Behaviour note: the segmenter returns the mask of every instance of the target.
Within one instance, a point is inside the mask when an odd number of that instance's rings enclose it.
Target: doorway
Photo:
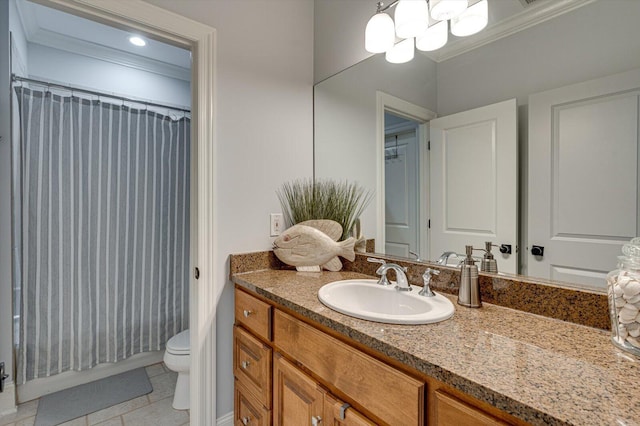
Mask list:
[[[192,107],[193,117],[190,172],[191,178],[190,214],[191,258],[189,270],[193,270],[198,265],[215,265],[212,239],[214,234],[215,168],[215,122],[214,117],[215,29],[138,0],[123,2],[92,3],[69,0],[41,0],[42,4],[113,26],[133,30],[151,38],[176,45],[191,50],[194,62],[192,70]],[[191,417],[195,424],[213,424],[215,420],[215,370],[215,327],[210,318],[215,317],[215,303],[222,286],[213,281],[213,266],[200,276],[198,287],[193,277],[189,284],[191,299],[190,307],[191,347],[199,349],[191,352],[191,395],[201,395],[201,398],[192,398]],[[196,238],[197,235],[207,235],[206,241]],[[198,203],[199,199],[208,201]]]
[[[424,259],[429,259],[428,233],[429,211],[429,162],[428,139],[429,129],[428,122],[436,117],[436,113],[383,92],[377,91],[377,154],[378,158],[377,183],[377,193],[385,195],[377,197],[377,225],[376,246],[387,254]]]
[[[401,117],[389,112],[385,112],[385,221],[385,254],[402,257],[419,257],[420,248],[419,215],[420,200],[422,196],[428,197],[428,188],[420,188],[420,174],[424,172],[428,173],[428,165],[420,167],[419,156],[419,122]]]

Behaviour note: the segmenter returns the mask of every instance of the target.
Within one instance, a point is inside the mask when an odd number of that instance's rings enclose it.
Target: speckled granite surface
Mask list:
[[[468,309],[455,304],[455,296],[449,296],[456,308],[453,318],[437,324],[404,326],[376,323],[349,317],[328,309],[318,301],[317,292],[322,285],[335,280],[371,277],[355,272],[298,273],[290,270],[263,270],[233,274],[235,283],[349,337],[407,365],[533,424],[542,425],[640,425],[640,360],[615,348],[609,341],[609,332],[501,307],[484,302],[482,309]]]
[[[566,287],[566,283],[548,281],[517,275],[480,273],[480,281],[482,301],[510,308],[584,325],[609,330],[610,325],[607,296],[603,293]],[[355,262],[350,262],[343,259],[343,271],[358,272],[373,276],[379,264],[367,262],[367,257],[383,257],[408,268],[407,277],[411,284],[422,286],[422,275],[428,266],[440,270],[440,275],[432,278],[432,288],[448,293],[458,295],[459,270],[455,268],[437,266],[432,263],[414,262],[376,254],[363,254],[357,253]],[[271,251],[232,255],[230,274],[263,269],[295,269],[280,262]]]
[[[587,290],[567,287],[567,283],[544,280],[519,275],[479,273],[482,301],[506,307],[601,329],[610,329],[610,320],[608,314],[608,302],[606,294]],[[456,268],[438,266],[422,262],[410,262],[405,259],[397,259],[392,261],[408,268],[407,277],[412,284],[422,286],[422,273],[429,267],[440,270],[440,275],[432,277],[432,288],[452,294],[458,295],[460,271]],[[362,255],[358,254],[354,262],[345,261],[343,270],[359,272],[374,276],[378,265],[365,260],[372,255]],[[385,259],[393,259],[385,255]]]

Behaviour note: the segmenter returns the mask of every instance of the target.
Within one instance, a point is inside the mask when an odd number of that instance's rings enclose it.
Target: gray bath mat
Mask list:
[[[35,422],[35,426],[53,426],[100,410],[140,396],[152,392],[152,387],[144,367],[137,369],[50,394],[40,398]]]

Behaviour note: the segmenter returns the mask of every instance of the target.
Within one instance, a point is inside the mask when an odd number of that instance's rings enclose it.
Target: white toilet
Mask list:
[[[181,410],[185,410],[190,408],[190,380],[189,376],[190,368],[190,334],[188,329],[187,329],[170,338],[166,345],[164,357],[164,363],[169,369],[178,373],[178,376],[172,405],[174,409]]]

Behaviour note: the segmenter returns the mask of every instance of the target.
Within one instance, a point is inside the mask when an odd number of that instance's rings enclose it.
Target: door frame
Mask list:
[[[216,66],[217,38],[215,28],[140,0],[115,1],[87,0],[31,0],[37,3],[115,27],[135,30],[151,38],[191,50],[192,56],[191,83],[192,104],[190,213],[191,217],[190,244],[190,271],[199,266],[199,280],[190,272],[190,293],[189,313],[191,342],[190,392],[191,398],[190,416],[192,424],[216,424],[216,398],[215,325],[216,303],[224,283],[217,283],[215,269],[216,262],[214,238],[217,234],[214,207],[216,203],[216,101]]]
[[[385,230],[386,217],[385,210],[385,157],[384,153],[385,141],[385,123],[384,116],[385,112],[390,112],[401,117],[415,121],[419,123],[417,135],[419,147],[419,180],[421,188],[429,188],[429,175],[423,172],[422,168],[425,164],[429,164],[428,139],[428,131],[426,131],[426,123],[437,117],[436,113],[422,107],[381,91],[376,91],[376,174],[377,178],[376,187],[376,232],[375,243],[379,250],[384,248],[386,243]],[[420,190],[420,202],[418,222],[420,231],[419,236],[419,251],[421,258],[429,259],[428,246],[428,227],[422,225],[429,219],[429,200]]]

